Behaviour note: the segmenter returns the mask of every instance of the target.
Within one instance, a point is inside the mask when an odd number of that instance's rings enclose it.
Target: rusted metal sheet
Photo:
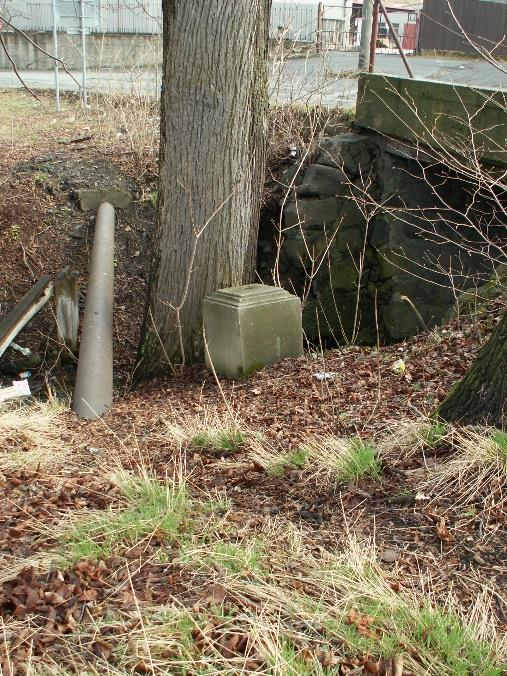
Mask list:
[[[472,41],[489,51],[493,51],[495,55],[503,56],[507,55],[507,38],[506,34],[507,18],[507,2],[502,0],[451,0],[451,7],[456,19],[452,15],[447,0],[424,0],[419,38],[419,49],[467,53],[472,54],[478,53],[463,34],[460,24]]]

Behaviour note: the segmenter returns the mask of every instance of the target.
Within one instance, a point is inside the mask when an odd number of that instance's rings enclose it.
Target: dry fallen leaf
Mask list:
[[[220,604],[224,601],[226,594],[226,589],[220,584],[216,583],[208,586],[205,591],[205,595],[203,599],[206,603],[213,603]]]
[[[444,542],[453,542],[453,537],[447,527],[446,522],[445,516],[441,516],[435,526],[436,532],[439,538]]]

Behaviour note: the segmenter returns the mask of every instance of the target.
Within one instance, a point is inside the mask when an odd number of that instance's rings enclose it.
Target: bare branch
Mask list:
[[[41,46],[34,42],[25,32],[18,28],[9,21],[4,16],[0,15],[0,21],[7,25],[24,37],[27,41],[39,51],[45,55],[49,58],[55,61],[61,65],[63,69],[80,88],[82,88],[80,84],[67,68],[65,62],[53,55],[44,50]]]
[[[0,33],[0,44],[8,59],[12,66],[12,68],[16,76],[22,85],[34,98],[40,102],[41,100],[36,94],[26,83],[22,78],[18,71],[17,66],[6,46],[3,38]]]

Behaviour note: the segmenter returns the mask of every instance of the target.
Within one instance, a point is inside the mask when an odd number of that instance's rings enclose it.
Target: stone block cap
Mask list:
[[[261,305],[265,303],[270,303],[296,299],[297,297],[282,288],[259,284],[246,285],[221,289],[210,294],[205,298],[205,302],[209,302],[218,303],[226,306],[242,308]]]

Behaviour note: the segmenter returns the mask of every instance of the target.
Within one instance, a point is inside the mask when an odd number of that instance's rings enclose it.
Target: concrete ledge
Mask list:
[[[507,166],[507,92],[486,88],[478,88],[441,82],[417,80],[378,74],[363,75],[359,81],[356,115],[356,124],[360,127],[373,130],[385,135],[435,148],[461,156],[471,150],[472,142],[481,160],[494,165]]]

